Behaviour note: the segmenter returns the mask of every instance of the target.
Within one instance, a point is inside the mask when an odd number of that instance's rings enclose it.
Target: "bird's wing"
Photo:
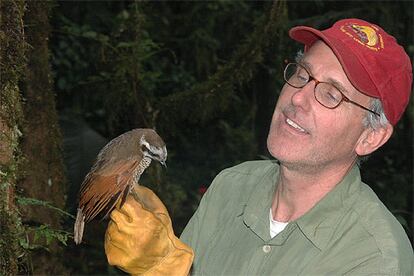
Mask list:
[[[105,215],[110,213],[118,201],[120,197],[125,198],[130,191],[135,170],[139,164],[138,160],[130,158],[132,159],[120,160],[108,166],[106,166],[99,171],[93,170],[86,176],[81,188],[79,205],[83,210],[85,217],[86,223],[96,217],[101,211],[105,210]]]
[[[125,133],[113,139],[101,149],[97,157],[96,162],[92,170],[96,169],[97,170],[109,163],[116,162],[121,159],[137,158],[139,159],[143,158],[141,149],[138,143],[142,135],[142,131],[140,129],[136,129]]]

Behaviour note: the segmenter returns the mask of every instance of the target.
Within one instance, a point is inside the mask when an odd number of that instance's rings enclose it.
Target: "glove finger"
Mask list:
[[[131,235],[138,227],[147,229],[147,231],[161,231],[162,228],[170,229],[171,223],[165,223],[170,221],[169,217],[164,214],[158,215],[151,212],[142,208],[140,204],[135,202],[135,200],[131,199],[131,202],[127,202],[119,209],[114,209],[111,213],[110,217],[113,224],[117,231],[122,233]]]
[[[125,256],[129,256],[132,250],[138,250],[134,253],[138,254],[139,250],[143,245],[152,243],[151,241],[153,238],[150,230],[142,228],[138,230],[140,233],[139,237],[134,236],[134,234],[129,231],[119,230],[117,225],[111,221],[108,226],[105,236],[105,249],[117,254]]]
[[[162,202],[154,192],[148,188],[145,187],[140,185],[136,185],[134,188],[134,191],[141,201],[142,205],[148,210],[155,213],[163,213],[168,214],[168,212],[166,208]]]
[[[107,228],[105,235],[105,251],[110,250],[111,252],[116,251],[118,254],[121,253],[120,255],[128,253],[125,250],[124,246],[122,246],[123,237],[121,233],[118,230],[118,228],[116,224],[111,221],[110,221]]]
[[[116,244],[107,239],[105,239],[105,246],[104,244],[105,249],[105,253],[107,257],[108,262],[110,265],[117,266],[121,268],[130,262],[129,257],[129,252],[127,252],[122,248]]]
[[[112,211],[110,216],[112,220],[117,223],[126,224],[130,224],[149,219],[154,216],[150,211],[145,209],[141,203],[136,201],[133,196],[128,196],[126,200],[122,206],[116,208]]]
[[[122,207],[121,209],[115,209],[111,212],[110,216],[111,222],[113,222],[119,230],[122,229],[121,225],[127,225],[131,223],[132,221],[132,216],[131,216],[127,213],[124,211],[122,211]]]
[[[160,219],[162,223],[172,230],[172,225],[170,217],[168,212],[165,206],[155,193],[150,189],[139,185],[134,187],[134,192],[139,198],[142,204],[144,209],[148,210],[153,213]]]
[[[133,196],[128,196],[126,199],[126,200],[123,205],[119,208],[117,209],[121,212],[126,216],[128,216],[131,220],[131,221],[136,217],[142,216],[141,212],[146,212],[143,208],[143,207],[142,203],[135,200]]]
[[[160,237],[169,237],[167,228],[161,223],[157,222],[157,218],[153,217],[153,219],[149,221],[135,225],[127,230],[118,231],[116,224],[111,221],[108,225],[105,237],[105,244],[110,250],[112,246],[119,249],[111,249],[117,252],[124,252],[124,255],[131,255],[131,251],[133,251],[135,256],[143,254],[148,258],[159,256],[164,256],[167,254],[166,250],[170,250],[169,239],[160,239]]]
[[[108,242],[112,244],[121,249],[124,247],[120,246],[117,246],[117,243],[122,240],[121,238],[123,234],[121,234],[120,229],[120,228],[114,221],[110,221],[107,228],[105,235],[105,242]]]

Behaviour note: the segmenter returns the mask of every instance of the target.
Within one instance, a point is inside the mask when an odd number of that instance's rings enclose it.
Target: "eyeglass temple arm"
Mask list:
[[[349,99],[345,96],[343,96],[343,100],[347,102],[351,103],[358,106],[363,109],[372,113],[378,116],[380,116],[380,114],[378,114],[378,113],[367,108]]]

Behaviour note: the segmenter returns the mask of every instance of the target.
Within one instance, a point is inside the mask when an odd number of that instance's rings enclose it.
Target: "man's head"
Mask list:
[[[268,147],[273,156],[286,163],[308,165],[314,164],[320,166],[348,164],[358,156],[364,156],[374,151],[388,140],[392,133],[392,125],[396,124],[408,103],[412,81],[411,62],[401,46],[396,43],[395,39],[377,26],[358,19],[339,20],[333,27],[323,31],[301,26],[291,29],[290,36],[294,39],[305,44],[305,55],[299,61],[300,66],[292,65],[289,69],[301,69],[309,79],[298,85],[296,80],[288,81],[282,91],[274,113],[268,139]],[[325,103],[322,97],[326,87],[333,87],[340,91],[341,100],[337,106]],[[374,129],[369,125],[377,121],[381,122]],[[301,72],[300,76],[296,76],[299,81],[305,80]],[[294,72],[284,72],[290,78]],[[385,115],[379,116],[375,113],[381,113],[382,107]]]
[[[358,91],[374,98],[380,99],[388,120],[393,126],[397,123],[405,109],[408,103],[411,90],[412,80],[412,66],[409,58],[402,47],[397,43],[394,37],[386,33],[383,29],[378,26],[359,19],[344,19],[335,23],[331,28],[321,31],[309,27],[299,26],[291,29],[289,33],[292,39],[305,44],[305,50],[312,46],[316,41],[321,40],[325,42],[333,51],[340,62],[349,80]]]

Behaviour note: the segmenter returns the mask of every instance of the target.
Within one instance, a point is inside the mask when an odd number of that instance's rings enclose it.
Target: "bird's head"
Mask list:
[[[140,145],[142,152],[144,156],[150,158],[159,162],[166,167],[167,151],[166,146],[163,140],[162,139],[155,131],[152,130],[147,133],[141,136],[140,141]]]

